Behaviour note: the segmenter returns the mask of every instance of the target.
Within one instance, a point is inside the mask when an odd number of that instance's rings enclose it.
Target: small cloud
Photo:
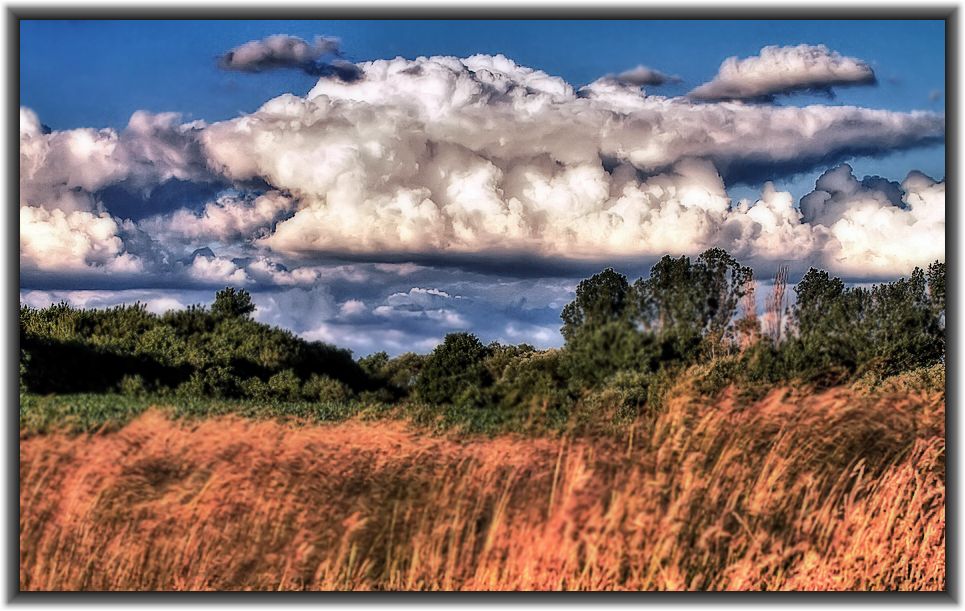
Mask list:
[[[228,259],[217,256],[208,248],[199,249],[192,255],[190,263],[185,266],[187,274],[192,280],[213,285],[247,285],[250,280],[244,270],[238,267],[236,263]]]
[[[353,317],[364,313],[367,311],[367,307],[363,301],[356,299],[349,299],[341,304],[339,311],[340,317]]]
[[[659,86],[668,83],[679,82],[682,80],[677,76],[673,76],[643,65],[639,65],[635,67],[615,75],[608,75],[602,78],[608,79],[623,84],[637,87],[650,86]]]
[[[786,47],[770,46],[764,47],[758,56],[741,59],[730,57],[723,62],[715,78],[691,91],[688,95],[691,99],[706,101],[737,100],[772,101],[775,95],[803,92],[818,92],[833,96],[832,87],[850,85],[872,85],[877,83],[875,73],[867,63],[855,58],[843,56],[823,45],[799,45]]]
[[[396,307],[405,307],[414,306],[422,308],[435,306],[451,298],[450,294],[444,291],[433,288],[423,288],[415,287],[406,292],[400,292],[394,293],[387,298],[386,303],[391,306]]]
[[[354,64],[338,57],[341,55],[340,42],[337,38],[316,36],[311,43],[299,37],[281,34],[277,34],[258,40],[253,40],[232,49],[219,57],[219,66],[223,69],[251,73],[257,73],[280,69],[298,69],[312,76],[333,77],[345,81],[356,81],[361,75],[361,71]],[[320,60],[328,55],[336,58],[327,62]]]
[[[409,275],[428,268],[423,266],[408,262],[403,263],[380,263],[373,266],[378,270],[387,273],[393,273],[402,276]]]

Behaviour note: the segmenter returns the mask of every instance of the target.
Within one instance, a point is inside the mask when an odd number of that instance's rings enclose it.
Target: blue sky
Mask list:
[[[640,147],[637,157],[627,153],[641,173],[641,181],[667,171],[667,167],[640,162],[655,154],[646,141],[648,129],[672,129],[663,135],[658,156],[674,164],[696,150],[720,171],[721,179],[712,171],[688,166],[686,182],[704,184],[713,192],[715,180],[720,180],[732,200],[761,198],[764,180],[772,180],[777,190],[790,192],[795,207],[802,197],[814,190],[819,176],[845,160],[854,168],[852,182],[827,181],[831,202],[841,200],[839,213],[852,204],[855,192],[880,200],[885,197],[860,180],[867,175],[878,175],[900,183],[910,171],[920,171],[940,181],[945,175],[945,147],[939,140],[922,146],[915,133],[922,128],[910,126],[899,135],[885,133],[891,124],[934,121],[944,113],[945,65],[944,22],[936,21],[429,21],[25,21],[21,22],[20,59],[20,105],[31,110],[43,124],[66,137],[57,141],[64,151],[35,162],[53,177],[39,176],[25,187],[21,176],[22,204],[30,207],[31,220],[25,229],[23,207],[21,211],[21,259],[26,295],[38,304],[45,299],[74,298],[101,305],[150,296],[158,286],[168,287],[163,298],[154,293],[155,303],[183,304],[228,279],[245,278],[264,305],[263,317],[318,338],[341,342],[364,352],[376,347],[366,337],[391,328],[398,346],[421,342],[427,347],[448,328],[478,329],[487,338],[530,340],[547,346],[558,342],[558,306],[578,277],[575,266],[566,274],[544,261],[520,266],[529,270],[524,275],[539,278],[530,285],[546,289],[521,301],[508,289],[489,291],[493,287],[516,287],[520,274],[511,271],[518,265],[504,265],[490,253],[461,252],[451,257],[434,249],[412,253],[410,244],[390,253],[392,246],[358,253],[343,245],[355,246],[351,236],[318,235],[317,221],[306,225],[294,207],[306,207],[321,214],[347,195],[318,186],[319,167],[306,166],[296,179],[272,166],[272,158],[344,160],[344,156],[331,157],[339,148],[321,144],[313,148],[295,150],[306,138],[324,141],[330,132],[310,132],[271,152],[251,175],[239,181],[237,167],[256,155],[256,142],[227,145],[222,151],[204,134],[197,137],[204,141],[202,154],[194,135],[181,133],[176,126],[151,123],[149,143],[144,131],[134,134],[125,128],[135,111],[181,113],[181,121],[201,120],[229,127],[240,116],[256,112],[267,101],[287,93],[305,97],[316,84],[331,97],[370,104],[372,93],[365,90],[376,77],[368,74],[358,86],[345,88],[295,69],[271,70],[253,74],[222,69],[217,59],[229,49],[279,33],[311,40],[316,36],[339,37],[343,59],[363,66],[371,60],[445,55],[463,58],[477,54],[501,54],[513,60],[516,66],[539,70],[579,88],[609,74],[615,74],[642,64],[681,79],[658,87],[645,86],[646,94],[673,97],[678,110],[690,90],[713,79],[725,57],[754,57],[766,46],[822,45],[848,58],[856,58],[872,68],[878,80],[875,86],[834,86],[834,97],[809,92],[778,96],[771,104],[745,107],[729,118],[716,116],[712,106],[696,104],[690,108],[710,122],[705,135],[698,127],[686,136],[672,131],[683,126],[694,127],[691,122],[642,129],[640,140],[627,139],[606,145],[599,152],[599,160],[621,152],[628,147]],[[25,243],[25,231],[41,231],[43,239],[54,239],[74,244],[74,237],[56,234],[62,228],[50,211],[58,208],[68,214],[92,214],[114,219],[116,238],[84,253],[76,271],[64,271],[35,263],[26,252],[34,242]],[[215,234],[187,239],[185,228],[171,229],[188,217],[211,224],[215,222],[202,211],[220,194],[237,198],[218,208],[218,219],[228,218],[223,212],[244,209],[249,219],[253,198],[268,194],[272,205],[285,210],[251,235],[228,234],[222,225]],[[317,277],[302,296],[280,296],[278,284],[261,285],[253,268],[240,269],[259,256],[286,270],[310,269]],[[686,232],[706,221],[681,218],[683,225],[662,227],[649,242],[645,231],[639,257],[632,248],[625,249],[611,262],[635,270],[644,269],[666,233]],[[425,121],[417,127],[376,136],[340,136],[337,146],[342,147],[346,138],[358,137],[358,151],[368,151],[374,137],[382,154],[407,159],[401,152],[384,153],[416,132],[443,129]],[[78,147],[77,138],[67,136],[80,128],[112,128],[120,137],[122,155],[103,133],[98,142],[113,165],[84,160],[93,145]],[[445,197],[436,186],[412,183],[411,176],[398,191],[361,194],[358,206],[374,206],[372,213],[378,215],[381,206],[394,206],[399,197],[410,197],[414,189],[430,190],[435,201]],[[818,134],[830,144],[816,143],[808,134],[811,124],[820,124],[836,107],[859,106],[857,119],[834,119],[838,126]],[[572,144],[550,138],[544,146],[560,149],[551,153],[564,167],[585,157],[578,135]],[[467,169],[482,171],[475,161],[485,158],[502,172],[497,180],[509,180],[499,188],[510,189],[512,181],[506,177],[519,156],[508,162],[491,151],[479,149]],[[202,270],[194,269],[193,281],[171,269],[181,270],[192,250],[208,248],[216,255]],[[880,277],[886,265],[880,257],[864,266],[855,263],[841,264],[841,273],[859,278]],[[355,266],[385,285],[381,292],[354,285],[344,265]],[[802,108],[801,119],[791,120],[785,129],[770,118],[772,110],[783,107]],[[651,107],[642,114],[626,114],[627,129],[656,120],[663,111]],[[473,147],[479,135],[443,132],[431,139],[456,142],[461,147]],[[731,182],[727,177],[727,167],[740,174],[741,163],[755,166],[750,184]],[[300,315],[280,316],[286,308],[308,307],[305,303],[326,313],[313,318]],[[747,121],[761,121],[762,131],[736,136],[729,131]],[[519,130],[544,122],[552,135],[556,119],[533,116],[518,124]],[[410,100],[393,98],[387,81],[384,100],[377,100],[387,108],[406,107]],[[406,264],[406,260],[424,266],[407,273],[386,272],[384,265]],[[869,234],[847,248],[873,248],[867,245],[883,237]],[[365,177],[379,165],[349,167],[344,171]],[[161,226],[178,238],[166,243],[156,233]],[[213,159],[227,168],[222,175],[211,176]],[[794,253],[793,238],[780,233],[783,247]],[[230,152],[237,147],[252,146],[238,158],[231,158]],[[800,160],[784,149],[796,146],[802,151]],[[747,251],[763,257],[763,242]],[[23,122],[21,118],[21,168],[24,166]],[[342,125],[353,120],[355,110],[347,110]],[[941,223],[944,219],[944,187],[941,183]],[[150,229],[141,217],[156,213]],[[382,180],[393,181],[392,170],[383,170]],[[811,211],[809,221],[817,225],[821,214]],[[867,127],[848,132],[856,122],[865,121]],[[873,114],[877,110],[892,112],[883,120]],[[78,182],[68,190],[56,191],[63,183]],[[934,113],[924,119],[910,113],[919,111]],[[724,138],[724,143],[712,146],[703,141]],[[488,179],[460,186],[475,189]],[[487,294],[499,295],[498,302],[485,302]],[[501,218],[482,227],[497,227],[506,220]],[[581,275],[596,264],[578,265]],[[621,108],[613,97],[606,109]],[[650,186],[651,193],[665,193],[660,186]],[[285,225],[287,232],[274,233],[277,224]],[[719,230],[731,240],[734,229]],[[913,249],[916,236],[904,236]],[[133,275],[120,274],[122,270],[141,270]],[[547,250],[528,254],[545,258]],[[67,224],[75,229],[81,221],[76,219]],[[289,207],[277,202],[292,197]],[[747,138],[746,155],[740,138]],[[87,236],[75,243],[90,244]],[[423,111],[408,107],[409,115]],[[585,193],[574,187],[575,198]],[[546,258],[551,264],[560,257],[552,256]],[[552,270],[540,276],[536,269]],[[57,168],[75,162],[77,167]],[[282,138],[282,134],[274,134],[269,140]],[[344,305],[355,300],[364,305]],[[892,235],[885,240],[898,244]],[[514,73],[509,80],[523,78]],[[841,133],[841,142],[832,142]],[[123,202],[116,194],[125,193]],[[213,133],[231,132],[227,128]],[[438,103],[427,98],[426,104]],[[780,231],[778,226],[766,230]]]
[[[21,21],[21,103],[36,109],[56,129],[84,126],[123,126],[134,110],[175,111],[210,121],[230,118],[240,111],[251,112],[269,97],[285,91],[305,93],[315,80],[296,73],[263,74],[254,79],[219,71],[214,58],[233,46],[281,32],[307,38],[318,35],[340,37],[347,57],[354,61],[426,55],[468,56],[476,53],[503,54],[522,64],[562,77],[572,84],[585,84],[606,73],[618,71],[643,63],[683,78],[683,84],[666,88],[668,93],[679,93],[712,77],[725,56],[753,56],[765,45],[823,44],[843,54],[859,57],[872,64],[879,76],[879,87],[840,89],[836,102],[897,110],[944,109],[944,99],[929,100],[931,91],[944,92],[944,23],[940,21],[695,21],[313,21]],[[806,96],[790,101],[798,105],[816,101]]]

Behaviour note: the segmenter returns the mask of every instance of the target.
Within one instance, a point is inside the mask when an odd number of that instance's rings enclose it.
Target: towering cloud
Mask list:
[[[337,57],[340,53],[340,42],[336,38],[316,36],[311,43],[299,37],[277,34],[258,40],[252,40],[230,50],[219,58],[219,66],[226,70],[254,73],[280,69],[297,69],[314,76],[332,76],[349,81],[358,78],[359,72],[353,64]],[[335,57],[330,62],[319,61],[326,56]]]
[[[813,191],[801,200],[802,221],[826,228],[830,238],[825,245],[825,259],[829,266],[841,273],[857,276],[872,274],[885,275],[898,270],[906,274],[911,264],[923,267],[936,259],[943,260],[945,255],[945,184],[913,171],[898,188],[892,183],[875,178],[856,179],[850,166],[844,165],[828,171],[819,178]]]
[[[763,48],[758,56],[741,59],[730,57],[724,61],[714,79],[694,89],[689,95],[694,100],[772,100],[775,95],[807,91],[818,91],[830,95],[833,86],[856,85],[867,85],[876,83],[876,77],[871,67],[859,59],[843,56],[822,45],[802,45],[786,47],[770,46]]]

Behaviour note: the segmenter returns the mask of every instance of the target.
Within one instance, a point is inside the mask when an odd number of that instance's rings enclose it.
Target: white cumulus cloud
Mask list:
[[[94,213],[83,211],[68,211],[31,206],[20,206],[20,264],[22,269],[62,272],[77,272],[99,270],[110,272],[132,273],[143,270],[143,261],[126,251],[124,242],[118,234],[120,229],[116,220],[106,213]]]
[[[236,195],[223,195],[211,202],[206,203],[201,211],[197,213],[185,208],[153,216],[138,223],[142,228],[158,235],[193,243],[209,241],[229,242],[253,239],[269,232],[274,221],[294,207],[292,200],[277,192],[272,191],[256,197],[248,197]]]
[[[694,252],[713,245],[732,245],[753,253],[789,254],[805,243],[815,249],[821,242],[820,232],[802,222],[786,198],[765,194],[758,206],[731,206],[723,179],[764,173],[771,176],[808,169],[818,162],[855,152],[899,149],[943,138],[944,117],[927,112],[901,113],[852,107],[760,107],[737,103],[695,104],[683,98],[649,97],[643,92],[597,85],[576,93],[567,82],[497,55],[384,60],[360,64],[364,78],[350,84],[322,78],[305,99],[290,94],[273,99],[253,114],[209,126],[202,137],[212,164],[233,180],[263,179],[298,200],[298,209],[259,244],[286,254],[462,255],[512,253],[578,259]]]

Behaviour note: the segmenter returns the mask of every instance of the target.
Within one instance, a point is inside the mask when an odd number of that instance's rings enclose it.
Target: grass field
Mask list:
[[[537,437],[431,434],[403,419],[372,421],[358,415],[338,423],[319,423],[326,418],[252,419],[229,413],[177,419],[178,409],[150,409],[147,399],[91,416],[78,401],[61,401],[60,421],[73,423],[68,431],[55,430],[54,404],[35,397],[21,407],[20,480],[20,588],[26,590],[300,590],[304,589],[475,590],[943,590],[945,586],[944,393],[914,391],[861,393],[846,389],[803,394],[778,389],[752,404],[726,393],[713,400],[674,395],[655,419],[631,423],[618,432]]]

